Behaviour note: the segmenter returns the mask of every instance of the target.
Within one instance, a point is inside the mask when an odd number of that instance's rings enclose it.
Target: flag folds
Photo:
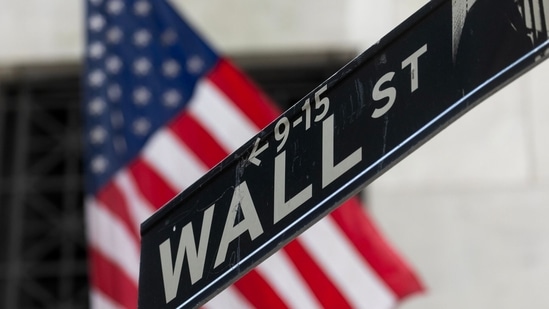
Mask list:
[[[86,19],[86,64],[83,78],[85,126],[86,217],[89,248],[91,289],[90,296],[92,308],[136,308],[139,261],[139,226],[146,218],[276,118],[278,111],[250,81],[228,61],[215,53],[165,0],[88,0]],[[356,199],[352,199],[206,304],[205,308],[389,308],[408,295],[422,289],[418,280],[408,266],[392,249],[379,233]]]

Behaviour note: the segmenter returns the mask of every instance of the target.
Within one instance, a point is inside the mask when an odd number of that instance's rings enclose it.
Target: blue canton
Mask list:
[[[164,0],[89,0],[87,7],[87,30],[86,65],[83,78],[84,94],[83,108],[86,120],[85,129],[85,169],[87,177],[87,192],[93,194],[106,184],[117,171],[125,166],[138,155],[144,145],[154,132],[166,125],[172,118],[184,109],[191,97],[197,81],[210,71],[218,59],[216,54],[208,47]]]

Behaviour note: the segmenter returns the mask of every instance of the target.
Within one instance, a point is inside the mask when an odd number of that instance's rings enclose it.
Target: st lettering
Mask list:
[[[373,118],[379,118],[386,114],[391,109],[397,98],[397,89],[394,87],[387,86],[395,76],[396,72],[391,71],[383,75],[375,84],[372,93],[372,99],[376,102],[385,101],[385,104],[381,107],[375,109],[371,116]],[[410,93],[415,92],[419,87],[419,58],[427,52],[427,44],[425,44],[406,59],[401,62],[401,70],[409,67],[410,73]]]

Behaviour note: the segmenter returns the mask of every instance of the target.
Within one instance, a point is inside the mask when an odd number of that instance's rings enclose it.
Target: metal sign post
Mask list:
[[[376,44],[328,79],[187,190],[177,196],[142,225],[142,248],[139,290],[139,308],[188,308],[201,305],[360,190],[453,121],[509,82],[547,57],[548,45],[544,6],[548,1],[481,0],[471,1],[432,1]]]

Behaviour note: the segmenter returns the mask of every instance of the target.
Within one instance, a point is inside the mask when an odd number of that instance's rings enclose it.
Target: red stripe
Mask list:
[[[188,113],[182,113],[170,124],[169,128],[175,133],[175,135],[185,143],[208,168],[212,168],[228,155],[210,134]]]
[[[266,309],[272,308],[273,309],[281,309],[288,308],[287,306],[279,296],[263,278],[254,269],[247,274],[236,282],[235,281],[234,285],[250,304],[257,308]]]
[[[178,191],[170,186],[163,178],[144,161],[139,157],[130,164],[128,169],[130,174],[132,175],[139,190],[144,197],[150,202],[154,209],[157,209],[161,207],[176,195]]]
[[[273,121],[280,113],[263,93],[241,72],[226,60],[221,59],[216,66],[208,76],[209,79],[223,92],[228,96],[235,105],[239,107],[248,118],[255,123],[258,128],[263,128]]]
[[[98,251],[91,247],[88,247],[89,255],[91,262],[91,284],[108,297],[115,302],[127,308],[137,308],[137,301],[138,289],[137,284],[116,266],[114,265]]]
[[[140,239],[139,227],[135,225],[131,215],[130,214],[127,203],[124,197],[117,186],[111,181],[100,190],[97,195],[97,199],[103,205],[114,215],[124,223],[124,224],[132,234],[136,240]]]
[[[289,243],[284,249],[300,273],[302,277],[307,283],[309,287],[321,304],[323,308],[351,308],[351,307],[339,290],[325,274],[315,261],[303,247],[297,237],[297,239]]]
[[[371,220],[360,206],[360,202],[355,198],[353,198],[331,213],[332,217],[363,257],[394,292],[399,300],[413,293],[422,291],[423,287],[410,268],[404,261],[383,238]]]

